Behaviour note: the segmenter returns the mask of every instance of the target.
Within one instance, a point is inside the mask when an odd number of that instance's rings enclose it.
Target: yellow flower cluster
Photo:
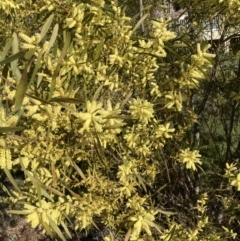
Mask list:
[[[19,4],[17,4],[12,0],[2,0],[0,5],[0,9],[4,10],[4,12],[8,13],[9,15],[11,11],[17,9],[19,9]]]
[[[239,192],[240,190],[240,174],[237,169],[236,164],[237,163],[232,163],[230,164],[226,163],[225,174],[225,178],[226,176],[229,180],[230,181],[230,185],[231,185],[236,187]]]
[[[186,164],[186,168],[189,169],[193,169],[191,170],[196,171],[196,164],[201,164],[201,161],[199,159],[201,156],[197,150],[192,151],[191,152],[189,148],[188,148],[184,150],[181,150],[178,157],[178,161],[184,164]]]
[[[153,107],[153,105],[146,100],[142,100],[139,98],[135,99],[133,99],[131,103],[129,108],[130,110],[131,116],[136,119],[143,123],[143,124],[147,124],[153,116],[154,112]]]

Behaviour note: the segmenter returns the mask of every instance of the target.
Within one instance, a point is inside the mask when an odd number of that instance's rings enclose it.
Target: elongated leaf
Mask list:
[[[82,197],[73,191],[63,184],[62,184],[64,188],[66,188],[73,196],[74,197],[80,201],[84,200],[83,199]]]
[[[59,237],[64,241],[66,241],[66,240],[61,231],[55,223],[48,214],[47,217],[49,221],[49,223],[52,228]]]
[[[49,95],[48,99],[49,101],[52,97],[56,84],[56,79],[58,75],[60,67],[60,64],[63,59],[67,53],[69,47],[71,42],[71,38],[70,33],[67,32],[64,46],[61,54],[58,60],[58,63],[53,75],[51,83]]]
[[[76,164],[76,163],[72,161],[72,164],[75,169],[81,177],[84,181],[86,178],[86,177],[82,171]]]
[[[15,180],[8,169],[6,168],[4,168],[4,171],[9,180],[13,185],[18,192],[21,193],[21,191],[17,184]]]
[[[37,80],[37,88],[39,88],[42,82],[43,76],[38,75]]]
[[[147,192],[146,185],[144,183],[145,180],[139,175],[136,175],[137,178],[140,185],[138,186],[142,186],[145,192]]]
[[[38,202],[39,202],[41,208],[41,193],[42,195],[41,190],[42,190],[40,186],[36,186],[37,194],[38,198]],[[36,174],[35,173],[35,175],[36,175]]]
[[[32,210],[8,210],[7,213],[21,215],[26,215],[32,213]]]
[[[10,192],[6,186],[1,183],[0,184],[0,188],[6,193],[8,193],[6,194],[10,197],[12,197],[11,193]]]
[[[65,231],[69,237],[71,240],[72,238],[71,234],[69,230],[70,229],[68,229],[66,224],[62,221],[61,224]]]
[[[59,105],[68,110],[74,113],[76,112],[76,109],[72,108],[69,106],[67,106],[69,105],[62,102],[57,102]]]
[[[0,133],[5,133],[10,132],[19,131],[24,129],[24,127],[0,127]]]
[[[99,97],[101,91],[103,87],[103,85],[100,85],[94,94],[94,95],[92,99],[92,101],[97,101],[97,100]]]
[[[29,50],[24,56],[25,59],[30,60],[33,56],[36,51],[36,48]]]
[[[184,61],[183,57],[180,55],[170,47],[169,47],[166,45],[164,45],[164,49],[165,48],[174,55],[176,55],[174,56],[180,60],[180,61]]]
[[[98,231],[99,229],[96,223],[92,220],[91,219],[91,223]]]
[[[35,77],[39,68],[41,67],[42,56],[44,52],[44,50],[42,49],[38,56],[33,72],[30,80],[27,86],[26,92],[27,90],[31,85],[32,84]]]
[[[49,102],[55,102],[60,103],[58,102],[69,103],[73,103],[75,104],[84,103],[84,101],[79,99],[74,98],[62,97],[55,97],[51,99],[50,98]]]
[[[46,197],[48,199],[52,202],[54,202],[53,198],[46,192],[47,191],[41,188],[41,192],[42,196]]]
[[[13,39],[12,37],[7,43],[4,48],[2,52],[0,54],[0,62],[5,59],[6,56],[12,45]]]
[[[139,19],[141,12],[138,12],[138,13],[132,16],[131,19],[132,20],[135,22],[138,20],[136,19]],[[152,4],[148,5],[145,5],[145,3],[142,10],[145,11],[147,11],[154,6]]]
[[[52,23],[54,16],[54,14],[50,15],[44,24],[41,31],[40,36],[40,40],[41,42],[47,33]]]
[[[49,43],[48,47],[49,45],[49,51],[51,49],[56,40],[58,34],[59,26],[60,25],[56,24],[53,29],[53,30]]]
[[[128,241],[130,238],[132,231],[132,229],[130,227],[126,235],[125,236],[124,241]]]
[[[94,57],[94,61],[98,59],[100,55],[101,51],[105,41],[105,38],[102,38],[99,43],[95,51],[93,52],[95,53]]]
[[[98,156],[101,161],[108,171],[110,171],[110,169],[105,159],[106,159],[103,148],[102,147],[100,140],[96,131],[95,130],[95,134],[97,142],[94,143],[95,149]]]
[[[164,240],[166,240],[171,241],[174,234],[175,233],[176,225],[174,225],[169,234],[168,234]]]
[[[125,124],[126,126],[126,123],[122,123],[120,124],[116,124],[111,126],[103,127],[104,130],[117,129],[123,127]],[[111,119],[111,118],[110,117],[110,119]]]
[[[118,115],[114,116],[116,115],[112,115],[110,116],[105,117],[102,119],[135,119],[129,115]]]
[[[89,23],[91,21],[95,14],[93,13],[86,13],[84,16],[83,21],[81,21],[85,24]]]
[[[5,59],[0,61],[0,64],[4,64],[9,63],[24,56],[26,54],[26,50],[22,51],[21,51],[13,55],[12,55],[9,57]]]
[[[23,71],[21,78],[17,86],[15,96],[15,109],[16,111],[20,109],[22,105],[24,97],[25,97],[25,95],[27,88],[27,75],[28,65],[26,65],[24,70]]]
[[[53,104],[45,100],[38,97],[34,96],[31,95],[26,93],[26,97],[27,96],[31,98],[39,101],[43,103],[44,104],[48,104],[53,105]]]
[[[8,64],[5,64],[5,65],[2,72],[2,76],[6,79],[8,78],[8,74],[9,68]]]
[[[47,223],[42,221],[41,223],[48,234],[49,236],[53,237],[53,233],[51,228]]]
[[[157,209],[157,211],[163,214],[168,216],[172,215],[176,215],[177,213],[176,212],[166,211],[165,211],[161,209]]]
[[[55,166],[53,162],[51,162],[51,173],[53,182],[53,186],[56,186],[58,178],[57,175]]]
[[[150,222],[151,225],[148,226],[154,227],[159,233],[162,233],[161,228],[160,230],[161,227],[155,223],[154,222]]]
[[[132,94],[132,92],[130,92],[122,102],[120,106],[121,108],[122,109],[129,100],[131,98]]]
[[[27,171],[22,162],[21,158],[20,157],[20,162],[21,166],[24,171],[25,174],[31,181],[36,187],[39,186],[44,190],[48,190],[52,192],[57,195],[62,196],[64,196],[61,192],[49,186],[46,186],[34,177]]]
[[[19,43],[18,38],[16,33],[14,31],[12,38],[13,38],[12,47],[12,54],[17,54],[19,51]],[[13,75],[17,77],[18,81],[21,77],[21,74],[17,66],[18,62],[18,59],[15,60],[11,62],[11,67]]]
[[[148,16],[149,14],[148,13],[144,15],[138,22],[135,26],[132,31],[132,34],[137,30]]]

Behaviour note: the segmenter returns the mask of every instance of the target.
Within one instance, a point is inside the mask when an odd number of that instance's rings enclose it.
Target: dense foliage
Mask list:
[[[107,241],[120,239],[131,240],[233,240],[239,231],[234,229],[238,218],[238,196],[236,190],[240,190],[240,176],[236,160],[238,141],[238,109],[239,93],[237,87],[239,74],[238,63],[238,53],[224,51],[225,42],[236,35],[239,18],[235,9],[239,7],[239,1],[174,1],[188,13],[188,24],[182,27],[167,16],[167,5],[160,1],[153,1],[151,5],[138,5],[134,2],[98,0],[81,1],[67,0],[63,1],[49,0],[37,1],[25,0],[2,0],[0,4],[1,20],[0,86],[2,95],[0,106],[0,168],[13,185],[14,189],[10,190],[1,185],[8,195],[0,200],[9,203],[12,209],[9,213],[26,215],[33,228],[38,226],[50,235],[66,240],[73,237],[73,231],[89,231],[92,227],[108,229],[103,240]],[[212,19],[219,15],[219,25],[223,29],[219,45],[210,44],[201,37],[210,14]],[[162,8],[163,17],[156,19],[152,8]],[[19,185],[15,178],[20,176],[22,180]]]

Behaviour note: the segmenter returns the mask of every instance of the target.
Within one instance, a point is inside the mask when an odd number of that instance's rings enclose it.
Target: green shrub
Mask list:
[[[26,215],[33,228],[39,226],[52,236],[56,233],[61,239],[65,240],[61,230],[71,239],[71,230],[88,230],[93,226],[98,226],[102,223],[109,229],[110,235],[104,240],[113,240],[119,232],[124,234],[126,240],[215,240],[232,235],[230,231],[212,233],[206,212],[207,195],[203,194],[196,203],[196,225],[188,229],[173,216],[180,215],[164,208],[164,194],[171,195],[170,191],[174,186],[174,175],[185,167],[193,172],[201,162],[199,151],[190,149],[185,134],[198,119],[189,103],[190,90],[199,88],[199,81],[206,78],[204,73],[211,65],[210,59],[215,56],[206,52],[209,46],[197,46],[196,53],[186,60],[180,56],[175,64],[180,70],[178,77],[172,78],[156,74],[165,72],[167,65],[163,64],[167,53],[165,46],[169,42],[167,49],[174,52],[187,46],[175,40],[176,34],[168,30],[169,20],[153,20],[149,36],[141,37],[135,33],[141,21],[133,28],[129,19],[113,1],[94,0],[81,3],[69,0],[60,2],[52,0],[38,2],[24,1],[18,3],[8,0],[1,2],[2,17],[1,22],[7,17],[13,20],[15,27],[8,22],[9,28],[4,37],[8,42],[2,48],[0,59],[2,75],[1,82],[2,99],[0,109],[1,132],[0,143],[0,166],[12,182],[16,189],[8,199],[9,202],[21,204],[23,210],[12,210],[11,213]],[[20,170],[24,173],[24,185],[18,186],[13,177],[13,173]],[[204,234],[203,227],[207,230]]]

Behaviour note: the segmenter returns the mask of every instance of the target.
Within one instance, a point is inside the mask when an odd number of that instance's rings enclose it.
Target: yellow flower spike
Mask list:
[[[198,42],[197,47],[197,52],[198,56],[202,57],[202,53],[203,55],[200,44]]]
[[[28,36],[25,34],[21,32],[19,33],[19,37],[25,41],[29,44],[31,45],[33,43],[33,39]]]

